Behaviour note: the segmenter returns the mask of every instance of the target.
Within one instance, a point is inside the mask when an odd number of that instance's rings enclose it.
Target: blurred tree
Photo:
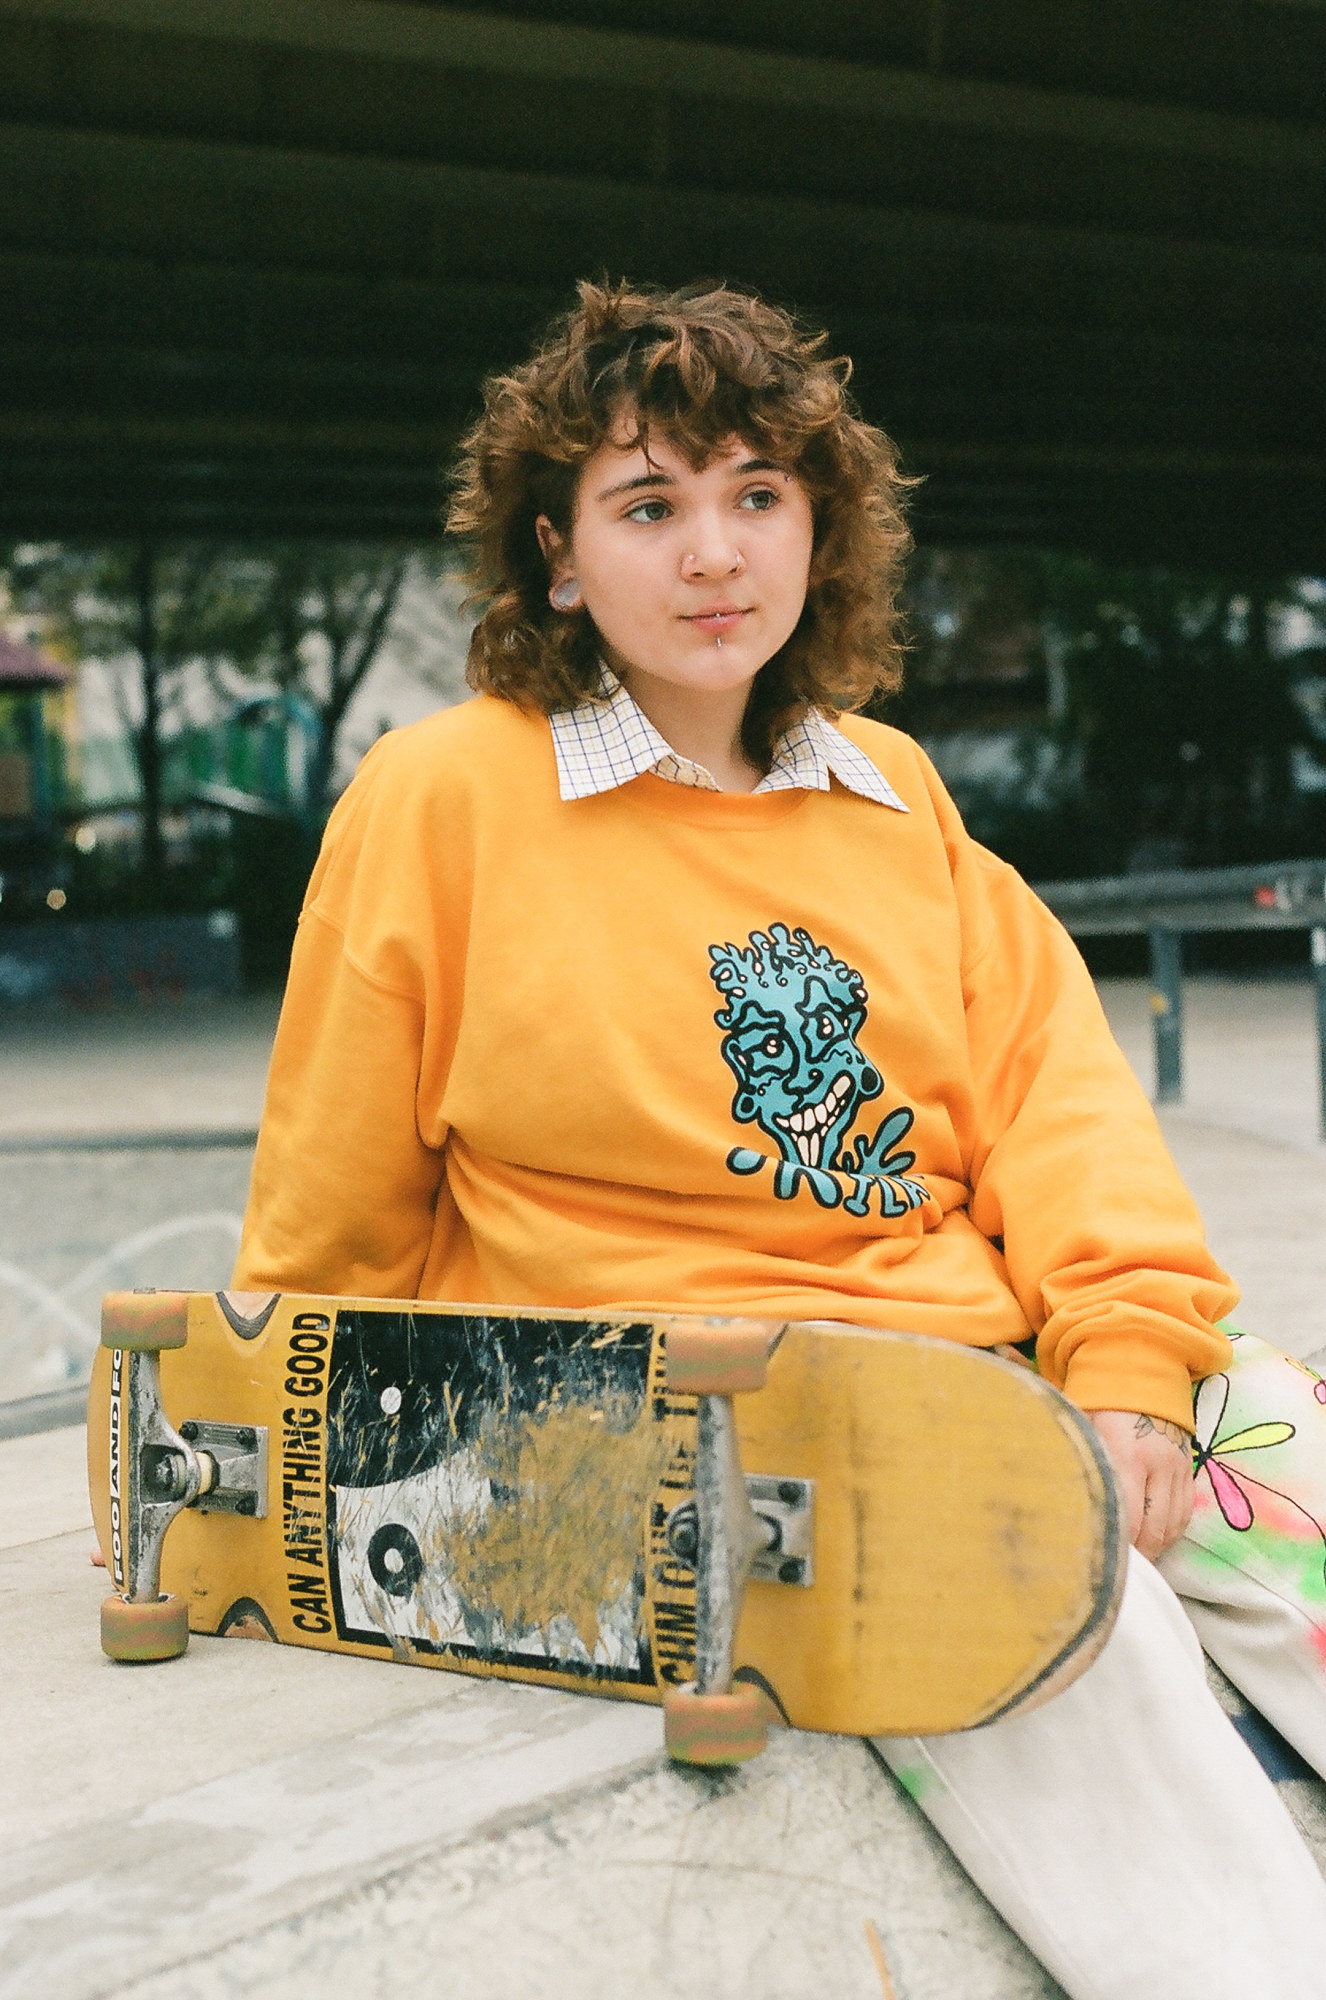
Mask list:
[[[137,868],[83,864],[87,890],[115,911],[221,897],[240,914],[247,977],[280,977],[331,794],[339,738],[346,716],[392,629],[407,578],[415,585],[401,622],[397,663],[444,701],[456,699],[463,630],[453,581],[442,578],[439,558],[410,548],[368,544],[144,543],[107,546],[33,545],[0,549],[13,609],[38,616],[49,640],[72,658],[103,665],[136,763],[142,806],[142,843]],[[199,836],[168,874],[162,825],[165,758],[186,719],[196,722],[209,711],[223,723],[273,724],[255,747],[267,810],[230,809],[227,834]],[[288,755],[302,730],[305,755]]]
[[[1294,780],[1295,752],[1310,749],[1314,735],[1295,691],[1297,646],[1286,642],[1292,620],[1313,622],[1312,603],[1300,580],[1182,575],[1158,569],[1101,570],[1081,561],[1045,560],[1045,625],[1059,645],[1066,682],[1066,722],[1081,755],[1081,800],[1094,847],[1106,866],[1215,866],[1285,855],[1303,840],[1310,814]]]
[[[888,714],[934,748],[976,834],[1033,876],[1088,874],[1151,866],[1203,866],[1274,857],[1323,839],[1319,804],[1294,783],[1296,758],[1316,740],[1298,687],[1304,648],[1323,628],[1321,589],[1306,580],[1201,576],[1043,553],[921,550],[914,566],[909,597],[913,640],[908,683]],[[1003,759],[973,757],[971,743],[1004,741]]]
[[[133,744],[144,800],[144,861],[149,873],[160,870],[162,742],[182,669],[196,662],[212,669],[214,684],[224,693],[227,669],[302,698],[314,718],[314,743],[306,774],[306,811],[315,823],[325,812],[340,725],[386,639],[409,566],[424,560],[414,550],[376,545],[292,542],[243,547],[217,543],[85,546],[55,544],[8,550],[9,591],[16,609],[43,614],[52,639],[75,659],[133,661],[133,690],[120,686],[121,717]]]
[[[301,776],[290,786],[289,805],[300,821],[297,833],[287,821],[247,819],[235,821],[235,900],[245,941],[246,976],[257,980],[282,978],[330,798],[339,734],[351,705],[387,639],[411,565],[423,560],[411,550],[375,545],[288,543],[262,546],[256,642],[237,664],[258,686],[247,707],[254,718],[278,706],[286,725],[303,725],[307,750]],[[233,698],[233,676],[225,678]]]
[[[51,638],[71,658],[128,663],[132,690],[123,677],[114,683],[122,721],[132,746],[141,788],[143,823],[142,869],[148,885],[159,885],[164,875],[162,768],[163,737],[182,670],[192,662],[230,662],[242,670],[253,662],[263,642],[263,571],[252,556],[212,542],[175,545],[144,542],[84,547],[62,544],[18,546],[9,556],[10,599],[18,610],[41,614]]]
[[[410,566],[424,560],[414,549],[355,544],[312,544],[299,542],[265,546],[261,554],[260,640],[241,663],[246,671],[270,679],[284,696],[299,696],[312,719],[312,747],[304,782],[304,815],[309,824],[319,828],[328,806],[339,731],[351,703],[384,645]]]

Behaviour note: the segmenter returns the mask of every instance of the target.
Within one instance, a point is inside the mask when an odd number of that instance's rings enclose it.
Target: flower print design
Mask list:
[[[1285,1354],[1282,1358],[1288,1365],[1310,1378],[1313,1383],[1313,1396],[1319,1403],[1326,1404],[1326,1382],[1315,1370],[1292,1355]]]
[[[1206,1378],[1198,1387],[1195,1403],[1194,1476],[1206,1473],[1221,1513],[1230,1527],[1242,1533],[1252,1527],[1255,1517],[1249,1485],[1272,1493],[1276,1490],[1253,1478],[1241,1467],[1234,1471],[1223,1462],[1228,1456],[1285,1443],[1296,1434],[1296,1426],[1286,1421],[1263,1421],[1222,1438],[1219,1434],[1230,1392],[1229,1377],[1224,1374]]]
[[[1311,1641],[1326,1664],[1326,1532],[1321,1465],[1326,1433],[1326,1408],[1318,1408],[1319,1375],[1307,1366],[1226,1325],[1221,1328],[1235,1344],[1229,1372],[1199,1382],[1194,1394],[1194,1508],[1187,1539],[1193,1549],[1256,1577],[1281,1598],[1300,1607],[1309,1620]],[[1294,1421],[1278,1418],[1282,1410]]]

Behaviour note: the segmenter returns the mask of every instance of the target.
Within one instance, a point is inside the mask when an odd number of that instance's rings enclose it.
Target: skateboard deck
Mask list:
[[[654,1702],[680,1689],[758,1692],[766,1713],[805,1729],[862,1734],[930,1734],[971,1727],[1048,1695],[1095,1657],[1117,1610],[1125,1551],[1112,1477],[1089,1422],[1033,1373],[978,1349],[832,1323],[787,1324],[274,1295],[158,1293],[110,1295],[89,1397],[89,1477],[94,1517],[115,1589],[102,1639],[115,1657],[165,1657],[194,1633],[244,1636]],[[176,1605],[178,1642],[109,1641],[117,1615],[144,1625]]]

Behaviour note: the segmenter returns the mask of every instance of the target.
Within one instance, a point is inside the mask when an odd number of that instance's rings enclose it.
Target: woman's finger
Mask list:
[[[1127,1519],[1130,1544],[1146,1553],[1146,1539],[1150,1531],[1150,1514],[1152,1505],[1148,1491],[1148,1475],[1145,1466],[1135,1461],[1130,1461],[1124,1467],[1116,1466]]]
[[[1152,1473],[1148,1488],[1152,1506],[1148,1516],[1157,1544],[1154,1554],[1158,1555],[1180,1538],[1186,1529],[1192,1510],[1193,1482],[1188,1458],[1176,1452]]]
[[[1166,1547],[1166,1533],[1169,1525],[1172,1497],[1169,1481],[1162,1470],[1150,1467],[1145,1476],[1140,1527],[1134,1541],[1140,1553],[1153,1561]]]
[[[1195,1495],[1195,1482],[1190,1455],[1185,1451],[1180,1465],[1176,1473],[1176,1502],[1173,1532],[1170,1538],[1171,1543],[1178,1540],[1186,1531],[1192,1518]]]

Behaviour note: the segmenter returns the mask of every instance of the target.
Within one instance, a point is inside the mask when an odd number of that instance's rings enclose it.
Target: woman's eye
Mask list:
[[[671,510],[666,502],[660,499],[654,498],[639,503],[627,511],[626,518],[651,524],[659,522],[667,518]]]
[[[755,489],[743,495],[739,505],[751,511],[766,511],[777,505],[780,497],[774,489],[766,487]]]

